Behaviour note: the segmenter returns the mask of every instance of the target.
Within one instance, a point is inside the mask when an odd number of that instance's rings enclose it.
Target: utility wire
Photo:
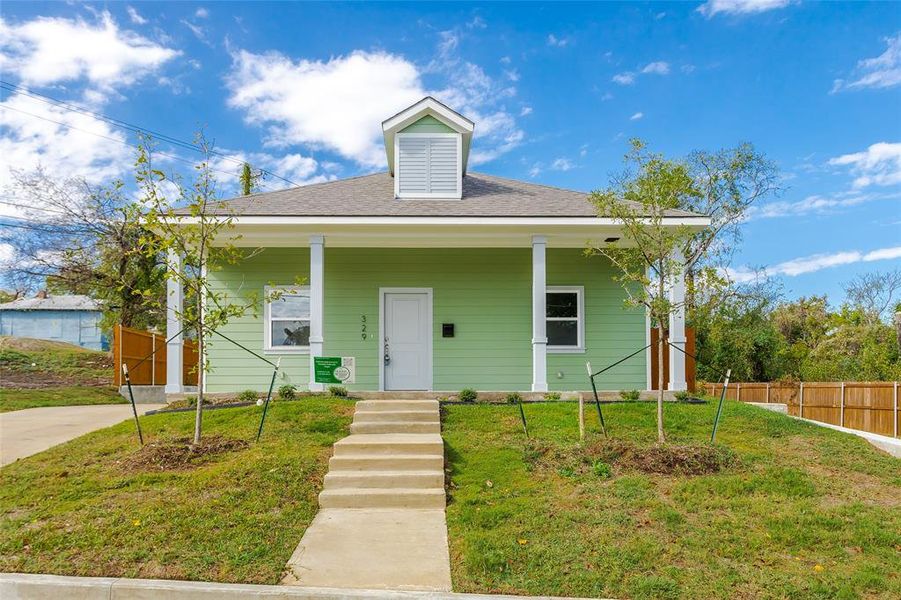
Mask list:
[[[137,134],[145,134],[178,147],[204,153],[204,149],[194,143],[186,141],[100,113],[82,107],[29,89],[0,79],[0,89],[25,95],[44,103],[92,117]],[[245,161],[215,150],[208,150],[210,154],[232,162],[239,165],[243,165]],[[271,171],[259,168],[260,172],[295,186],[299,184]],[[45,118],[20,110],[19,112],[40,118]],[[94,134],[103,137],[107,137],[100,134]],[[67,124],[57,123],[64,126]],[[44,120],[55,122],[49,119]]]

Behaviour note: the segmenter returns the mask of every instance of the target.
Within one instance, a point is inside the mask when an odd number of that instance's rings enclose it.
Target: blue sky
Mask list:
[[[378,122],[428,92],[476,120],[472,170],[582,190],[602,188],[618,168],[629,137],[639,136],[670,157],[750,141],[780,165],[785,191],[752,212],[731,268],[739,279],[756,266],[780,277],[789,296],[827,293],[835,303],[841,298],[842,283],[863,272],[901,267],[901,5],[894,3],[821,3],[780,0],[715,0],[705,3],[456,4],[126,3],[87,4],[3,2],[0,26],[0,68],[2,80],[185,140],[200,126],[222,151],[303,184],[384,169]],[[128,176],[134,137],[108,123],[4,90],[0,107],[0,183],[8,183],[8,168],[30,169],[40,163],[56,176],[82,176],[94,181]],[[217,164],[227,186],[238,165],[224,159]],[[0,216],[23,216],[18,208],[0,204]],[[196,154],[160,146],[180,158],[194,160]],[[264,185],[272,190],[288,184],[271,176]],[[186,166],[169,159],[167,169]]]

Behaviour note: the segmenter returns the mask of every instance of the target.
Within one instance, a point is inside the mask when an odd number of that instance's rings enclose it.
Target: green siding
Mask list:
[[[467,386],[482,390],[529,390],[531,382],[531,250],[527,248],[493,249],[449,249],[329,248],[326,240],[325,259],[324,353],[335,356],[354,356],[357,360],[357,379],[351,389],[378,390],[380,350],[378,337],[379,287],[420,287],[433,289],[433,389],[455,391]],[[585,286],[586,354],[548,354],[548,382],[552,390],[586,390],[585,361],[590,359],[596,367],[613,361],[645,344],[644,313],[623,309],[623,292],[611,278],[612,271],[603,258],[585,258],[579,249],[548,249],[548,284]],[[216,273],[212,279],[235,295],[241,289],[262,293],[265,284],[291,284],[296,276],[308,277],[310,252],[306,249],[272,249]],[[217,341],[211,345],[210,360],[215,370],[207,376],[209,391],[235,391],[247,388],[266,389],[272,368],[241,350]],[[602,383],[603,389],[646,388],[644,354],[611,372]],[[259,353],[263,345],[262,311],[258,317],[248,316],[227,325],[222,332]],[[308,377],[308,357],[287,354],[282,364],[289,382],[305,387]],[[441,338],[441,323],[455,323],[455,338]],[[366,323],[366,340],[362,336],[363,316]]]
[[[426,115],[399,131],[399,133],[455,133],[455,131],[451,128],[431,115]]]

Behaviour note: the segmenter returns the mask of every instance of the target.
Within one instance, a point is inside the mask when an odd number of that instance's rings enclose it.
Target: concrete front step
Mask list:
[[[331,489],[322,491],[319,496],[319,504],[322,509],[336,508],[445,508],[445,493],[443,488],[422,489],[406,488],[381,489],[375,488],[347,488],[345,489]]]
[[[437,413],[439,409],[439,403],[435,400],[365,400],[356,402],[355,409],[356,413],[371,411],[394,411],[411,410],[416,411],[429,410]]]
[[[440,422],[440,417],[438,411],[428,410],[371,410],[367,411],[356,411],[354,417],[354,423],[391,421],[392,422]]]
[[[424,434],[394,433],[382,433],[378,434],[353,434],[336,442],[334,446],[334,456],[357,455],[396,455],[443,455],[443,442],[439,433]]]
[[[425,422],[363,422],[351,424],[350,428],[351,434],[381,434],[402,433],[419,434],[440,433],[440,422],[435,422],[431,423]]]
[[[444,481],[444,473],[440,470],[411,470],[389,471],[359,470],[340,470],[329,472],[324,478],[324,489],[369,488],[394,489],[398,488],[427,489],[442,488]]]
[[[379,455],[349,454],[347,455],[331,457],[329,463],[329,472],[343,470],[376,470],[399,471],[414,470],[412,471],[443,469],[444,463],[444,455],[403,455],[391,454]]]

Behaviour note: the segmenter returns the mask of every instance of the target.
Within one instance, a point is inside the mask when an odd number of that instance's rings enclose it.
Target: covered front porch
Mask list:
[[[595,367],[614,362],[649,343],[649,324],[643,311],[624,307],[625,293],[613,279],[614,269],[604,258],[584,255],[587,240],[598,242],[622,236],[615,224],[598,225],[599,218],[554,220],[542,227],[486,223],[491,219],[433,219],[435,224],[419,223],[413,228],[361,222],[356,224],[292,223],[265,224],[246,217],[237,219],[238,245],[265,250],[209,274],[214,285],[237,299],[251,293],[261,296],[276,285],[302,297],[284,311],[263,305],[221,329],[230,338],[270,359],[281,358],[281,384],[289,383],[301,389],[320,391],[324,386],[314,380],[311,356],[353,357],[356,377],[348,389],[363,392],[419,390],[454,393],[466,387],[487,392],[561,392],[590,390],[585,365],[590,361]],[[272,367],[214,335],[205,358],[210,367],[204,378],[205,391],[220,394],[267,387]],[[611,371],[599,384],[603,390],[650,389],[649,350]],[[684,355],[675,351],[670,353],[669,390],[685,389]],[[181,328],[176,315],[182,292],[173,280],[169,285],[169,338]],[[670,324],[672,342],[684,341],[684,318],[677,314]],[[166,393],[181,393],[181,374],[170,370]],[[183,347],[177,336],[169,343],[170,356],[179,356]],[[672,290],[677,301],[685,286],[675,285]],[[178,257],[171,256],[170,263],[177,269]]]

